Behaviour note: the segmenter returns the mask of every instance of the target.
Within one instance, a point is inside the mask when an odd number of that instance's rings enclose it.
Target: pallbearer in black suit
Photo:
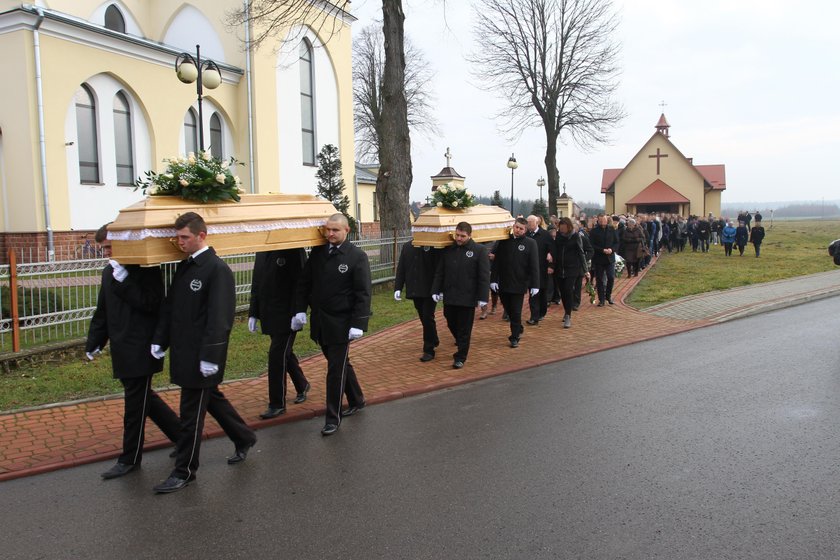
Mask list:
[[[549,274],[548,270],[553,260],[553,240],[548,232],[540,227],[541,218],[531,214],[527,219],[528,229],[527,236],[533,239],[537,244],[539,251],[540,275],[539,293],[529,298],[530,317],[527,323],[530,325],[536,325],[545,317],[548,307],[548,296],[546,288],[549,282]]]
[[[489,291],[490,263],[486,248],[471,239],[472,226],[466,222],[460,222],[456,227],[454,238],[455,243],[443,250],[432,286],[433,298],[436,302],[444,300],[444,314],[449,329],[455,339],[457,350],[454,354],[453,368],[458,369],[463,367],[468,355],[475,314],[475,307],[487,304],[486,298]]]
[[[499,293],[504,308],[509,316],[511,334],[509,340],[512,348],[518,347],[520,338],[524,329],[522,323],[522,309],[525,292],[533,298],[539,293],[540,287],[539,248],[534,240],[526,236],[527,228],[527,221],[520,217],[515,221],[511,238],[498,242],[495,252],[495,257],[491,266],[491,291]]]
[[[249,311],[249,330],[256,333],[258,321],[263,334],[271,335],[271,344],[268,356],[268,381],[269,401],[268,408],[259,416],[264,419],[274,418],[286,412],[286,373],[290,377],[297,393],[294,403],[298,404],[305,401],[310,386],[293,351],[296,334],[290,327],[293,299],[306,257],[304,249],[289,249],[283,250],[260,252],[256,254],[252,280]]]
[[[180,413],[181,429],[176,451],[176,466],[166,481],[154,488],[157,493],[167,493],[179,490],[194,480],[199,466],[199,453],[205,416],[208,411],[235,445],[235,454],[228,458],[229,465],[242,462],[256,442],[256,435],[246,424],[218,387],[223,380],[229,340],[235,312],[235,285],[232,271],[206,243],[207,228],[202,216],[188,211],[174,222],[179,250],[191,256],[178,264],[161,311],[161,315],[151,348],[152,355],[161,358],[167,348],[171,348],[170,373],[172,382],[181,387]]]
[[[327,436],[336,432],[343,417],[351,416],[366,406],[364,396],[349,358],[349,343],[361,337],[368,326],[372,290],[368,258],[366,253],[348,241],[349,225],[345,215],[338,213],[329,218],[324,228],[328,244],[312,248],[297,289],[291,328],[298,331],[306,324],[306,309],[311,308],[310,337],[320,346],[327,360],[326,399],[326,417],[322,435]],[[341,410],[343,394],[347,395],[348,409]]]
[[[436,303],[432,298],[432,284],[440,255],[440,250],[427,247],[415,247],[410,240],[403,247],[399,257],[394,286],[394,297],[398,302],[404,297],[412,300],[423,328],[423,353],[419,361],[427,362],[435,357],[435,349],[439,344],[435,318]]]
[[[141,464],[144,441],[145,421],[148,416],[172,442],[177,442],[180,426],[178,417],[152,388],[152,376],[162,370],[164,360],[151,357],[148,350],[157,324],[160,307],[164,294],[163,280],[160,267],[122,266],[112,258],[104,269],[96,308],[90,324],[85,350],[90,361],[110,342],[113,375],[123,384],[124,392],[123,451],[112,468],[101,474],[104,479],[118,478],[136,469]],[[107,226],[103,226],[96,234],[95,240],[100,243],[105,257],[111,257],[111,244],[107,237]]]

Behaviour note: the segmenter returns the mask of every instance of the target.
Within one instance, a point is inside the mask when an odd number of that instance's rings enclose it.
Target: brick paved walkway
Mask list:
[[[519,348],[512,349],[507,346],[508,324],[502,321],[500,312],[483,321],[476,320],[469,358],[463,370],[451,369],[451,357],[454,347],[441,313],[437,314],[441,343],[436,360],[424,364],[418,361],[422,345],[421,326],[416,319],[353,342],[351,357],[370,405],[541,365],[708,325],[731,316],[730,309],[745,314],[750,306],[761,308],[768,299],[797,302],[804,292],[814,293],[816,281],[801,283],[775,283],[770,292],[760,287],[739,288],[737,298],[718,304],[719,294],[695,296],[660,306],[651,312],[641,312],[624,305],[623,299],[638,279],[617,279],[615,293],[616,305],[599,308],[584,301],[580,311],[574,315],[572,329],[562,329],[562,308],[552,306],[545,321],[535,327],[527,326]],[[119,397],[66,404],[0,415],[0,481],[118,457],[121,444],[122,401]],[[222,389],[253,428],[260,428],[323,414],[325,361],[320,355],[303,360],[302,365],[312,384],[309,400],[301,405],[289,405],[287,415],[267,421],[257,418],[266,405],[267,381],[265,376],[223,384]],[[155,426],[149,421],[146,442],[149,450],[169,445]],[[820,289],[823,296],[840,292],[840,274],[826,273],[831,279]],[[204,436],[215,437],[223,434],[209,416]],[[162,391],[162,396],[177,410],[178,390]]]

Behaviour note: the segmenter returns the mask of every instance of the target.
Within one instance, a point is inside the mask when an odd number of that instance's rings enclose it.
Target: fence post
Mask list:
[[[12,332],[12,346],[13,352],[20,352],[20,331],[18,305],[17,278],[17,261],[14,249],[8,249],[10,277],[10,300]]]
[[[397,229],[393,227],[393,246],[392,269],[395,275],[397,266],[398,253],[397,252],[398,248],[397,237]]]

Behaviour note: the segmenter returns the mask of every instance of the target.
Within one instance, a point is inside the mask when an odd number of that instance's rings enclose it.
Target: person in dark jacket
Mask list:
[[[248,329],[255,333],[259,322],[262,333],[271,337],[271,343],[268,354],[268,407],[259,417],[263,419],[273,418],[286,413],[287,372],[297,393],[294,403],[299,404],[306,400],[310,387],[293,349],[297,333],[290,328],[293,299],[306,256],[303,248],[258,252],[255,257],[250,296]]]
[[[152,339],[151,354],[160,359],[167,348],[171,349],[170,360],[170,380],[181,387],[180,409],[181,427],[176,452],[175,466],[168,479],[154,488],[157,493],[171,493],[183,488],[195,479],[199,463],[199,453],[205,416],[208,411],[235,445],[235,453],[227,459],[229,464],[236,464],[245,460],[249,451],[256,443],[256,434],[247,425],[218,387],[224,376],[230,332],[234,321],[236,293],[233,272],[207,243],[207,227],[202,217],[192,211],[178,217],[174,226],[179,249],[190,256],[178,264],[164,302],[156,331]]]
[[[553,264],[555,275],[560,283],[561,300],[564,308],[564,328],[571,328],[571,316],[574,306],[574,297],[573,292],[577,279],[583,276],[588,278],[589,274],[581,234],[575,232],[572,221],[567,217],[563,217],[558,220],[558,233],[555,241],[554,258]]]
[[[487,254],[487,248],[471,240],[472,226],[466,222],[461,222],[456,225],[454,237],[454,244],[443,250],[432,286],[433,300],[444,302],[444,315],[447,325],[455,340],[457,349],[453,356],[453,368],[458,369],[463,367],[468,355],[475,314],[475,307],[488,304],[485,300],[489,292],[490,274],[490,261]]]
[[[594,255],[594,249],[589,238],[587,231],[577,223],[575,229],[581,241],[587,265],[585,272],[590,274],[591,268],[591,262]],[[579,309],[581,302],[584,277],[589,279],[589,275],[580,275],[575,280],[573,291],[573,303],[572,310],[575,311]]]
[[[739,250],[739,256],[743,256],[744,249],[748,241],[749,235],[749,231],[744,222],[739,221],[739,225],[736,229],[735,239],[735,243]]]
[[[638,276],[639,268],[639,261],[644,257],[645,251],[645,238],[635,219],[629,218],[627,227],[624,232],[625,259],[627,263],[627,277]]]
[[[329,436],[338,431],[342,418],[352,416],[365,407],[365,398],[349,356],[350,343],[362,337],[368,326],[371,310],[372,289],[369,260],[366,253],[346,239],[350,230],[347,218],[343,214],[337,213],[329,217],[324,229],[328,244],[312,248],[297,290],[294,308],[296,313],[291,324],[293,330],[301,330],[306,323],[306,309],[311,308],[310,338],[320,346],[327,361],[325,425],[321,431],[323,436]],[[348,407],[342,411],[342,401],[346,394]]]
[[[548,232],[540,227],[541,218],[535,215],[531,215],[527,217],[528,229],[527,235],[536,242],[540,252],[539,258],[540,266],[540,292],[535,296],[529,298],[530,317],[527,322],[530,325],[536,325],[545,317],[548,307],[548,294],[546,289],[549,282],[549,275],[548,270],[553,259],[552,253],[553,247],[553,240]]]
[[[137,265],[122,265],[112,258],[104,268],[95,311],[90,324],[85,349],[87,358],[92,361],[109,342],[114,378],[119,379],[124,388],[123,449],[115,465],[100,475],[106,480],[126,475],[139,467],[142,459],[146,417],[150,418],[173,443],[177,443],[180,427],[179,418],[152,388],[152,377],[163,369],[163,360],[150,356],[148,350],[158,319],[159,308],[164,296],[163,280],[160,267],[141,267]],[[105,258],[111,257],[111,243],[107,238],[107,225],[97,231],[95,241],[101,245]]]
[[[435,317],[436,303],[432,298],[432,284],[440,256],[440,250],[429,247],[414,246],[411,240],[404,244],[399,257],[394,284],[394,299],[399,302],[404,298],[412,300],[423,329],[423,353],[419,361],[426,362],[435,358],[435,350],[439,343]]]
[[[517,218],[513,226],[512,237],[500,241],[494,250],[495,257],[492,262],[490,290],[499,294],[504,308],[509,315],[510,331],[509,341],[512,348],[517,348],[524,329],[521,318],[525,292],[533,296],[538,295],[540,279],[539,258],[539,248],[534,240],[526,236],[528,222],[522,218]]]
[[[756,221],[756,224],[752,227],[750,231],[749,242],[754,245],[755,253],[755,257],[760,257],[760,248],[762,243],[765,236],[765,231],[760,221]]]
[[[614,302],[612,298],[612,292],[615,276],[615,255],[618,245],[614,228],[609,225],[607,215],[599,214],[596,225],[590,232],[589,237],[594,249],[594,255],[592,261],[595,274],[599,302],[598,306],[602,308],[607,300],[611,306]]]
[[[710,244],[711,225],[709,221],[703,217],[697,219],[697,235],[700,248],[702,253],[708,252]]]

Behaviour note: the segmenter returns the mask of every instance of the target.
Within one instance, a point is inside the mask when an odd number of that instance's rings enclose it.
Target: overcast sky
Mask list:
[[[569,141],[558,150],[559,177],[574,200],[603,202],[600,187],[603,168],[623,168],[653,133],[664,100],[673,143],[697,164],[725,164],[727,185],[722,202],[840,199],[840,180],[827,168],[840,160],[840,35],[835,29],[840,17],[840,2],[811,0],[797,2],[768,0],[614,0],[619,15],[622,76],[617,98],[629,115],[613,133],[611,142],[585,153]],[[519,164],[514,180],[516,198],[538,198],[537,180],[544,175],[544,132],[531,128],[515,142],[506,141],[493,118],[505,102],[490,91],[479,90],[465,60],[472,48],[473,1],[443,0],[403,0],[407,35],[422,50],[436,76],[429,85],[434,94],[441,136],[431,139],[412,134],[413,182],[411,200],[423,200],[430,192],[431,179],[445,164],[444,153],[448,145],[453,155],[452,166],[465,177],[468,189],[488,196],[498,189],[506,197],[510,191],[510,171],[505,164],[513,151]],[[381,17],[381,0],[354,0],[351,11],[360,20],[353,25],[357,31]]]

